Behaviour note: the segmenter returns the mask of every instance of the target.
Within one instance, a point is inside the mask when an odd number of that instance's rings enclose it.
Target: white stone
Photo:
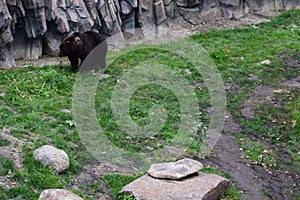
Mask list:
[[[266,65],[270,65],[271,63],[271,61],[269,60],[265,60],[261,62],[258,64]]]
[[[34,151],[34,158],[42,163],[43,165],[48,166],[54,169],[55,169],[56,172],[60,173],[66,170],[69,166],[69,159],[67,154],[62,150],[61,150],[49,145],[45,145],[39,148]]]
[[[38,200],[84,200],[81,197],[67,190],[61,189],[47,189],[42,192]]]
[[[148,173],[150,176],[157,178],[176,179],[180,179],[195,173],[202,169],[203,168],[203,164],[195,160],[189,159],[190,158],[186,158],[175,162],[163,163],[154,164],[149,168]]]

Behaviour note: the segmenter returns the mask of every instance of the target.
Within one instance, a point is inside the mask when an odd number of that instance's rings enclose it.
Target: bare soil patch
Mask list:
[[[255,173],[253,169],[250,165],[246,165],[242,160],[242,154],[239,149],[240,147],[235,141],[235,136],[226,135],[222,135],[220,138],[213,151],[215,154],[215,158],[200,160],[202,162],[209,165],[214,166],[221,171],[230,173],[232,181],[234,182],[242,193],[242,198],[246,200],[254,200],[252,199],[262,200],[264,199],[261,192],[262,187],[258,180],[256,180]]]
[[[269,86],[258,86],[254,89],[253,94],[249,99],[248,99],[244,101],[242,108],[240,111],[243,117],[247,118],[248,119],[253,119],[255,116],[255,109],[259,106],[264,104],[268,104],[276,107],[280,107],[281,105],[277,102],[273,101],[274,93],[275,89]]]
[[[79,175],[75,178],[73,182],[70,186],[71,189],[77,189],[82,186],[87,185],[97,184],[97,193],[91,191],[91,188],[88,187],[84,189],[86,194],[90,195],[91,196],[96,200],[112,200],[111,196],[112,196],[111,192],[104,183],[104,182],[99,183],[100,178],[105,175],[112,174],[114,174],[133,175],[130,169],[125,169],[115,165],[105,162],[99,162],[95,164],[89,164],[85,165],[83,171],[81,171]]]
[[[24,143],[29,142],[25,139],[20,139],[16,138],[11,135],[10,134],[10,129],[2,129],[4,130],[0,130],[0,137],[1,137],[10,141],[10,145],[0,147],[0,154],[4,156],[5,157],[12,159],[15,164],[16,168],[20,170],[24,170],[23,162],[24,160],[24,155],[22,152],[22,148]]]

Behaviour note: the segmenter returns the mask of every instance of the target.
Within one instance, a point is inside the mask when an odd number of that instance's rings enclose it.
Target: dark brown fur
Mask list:
[[[62,38],[61,43],[59,47],[60,50],[58,56],[61,57],[68,57],[71,63],[71,70],[76,72],[79,68],[79,58],[81,62],[82,63],[86,57],[95,47],[101,43],[104,45],[104,49],[102,49],[106,52],[100,52],[106,54],[107,48],[107,44],[104,37],[98,33],[92,31],[88,31],[83,33],[76,32],[69,36],[64,38]],[[103,59],[105,60],[105,59],[105,55]],[[100,66],[102,67],[106,67],[106,66]],[[105,61],[103,63],[105,65]]]

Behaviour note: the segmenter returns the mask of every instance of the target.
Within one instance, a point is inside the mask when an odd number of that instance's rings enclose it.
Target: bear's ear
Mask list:
[[[69,41],[73,39],[71,38],[73,37],[69,36],[61,39],[61,43],[66,43],[71,42]]]
[[[76,44],[81,44],[82,42],[80,38],[81,37],[75,37],[75,40]]]

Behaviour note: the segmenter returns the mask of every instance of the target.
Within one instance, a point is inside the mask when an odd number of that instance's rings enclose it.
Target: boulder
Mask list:
[[[136,180],[126,186],[122,188],[122,192],[129,194],[133,194],[137,200],[164,200],[168,199],[177,200],[217,200],[222,193],[227,189],[232,186],[230,182],[226,179],[217,175],[199,172],[191,177],[180,180],[175,180],[157,179],[153,178],[147,174]]]
[[[196,173],[203,168],[203,164],[195,160],[189,159],[190,158],[186,158],[175,162],[161,163],[151,165],[151,166],[148,171],[148,174],[153,177],[157,178],[174,179],[180,179],[188,176],[192,174]]]
[[[66,170],[69,166],[69,159],[67,154],[62,150],[61,150],[49,145],[45,145],[39,148],[34,151],[34,158],[42,163],[43,165],[48,166],[52,168],[58,173],[60,173]]]
[[[41,194],[38,200],[84,200],[81,197],[67,190],[61,189],[45,189]]]

